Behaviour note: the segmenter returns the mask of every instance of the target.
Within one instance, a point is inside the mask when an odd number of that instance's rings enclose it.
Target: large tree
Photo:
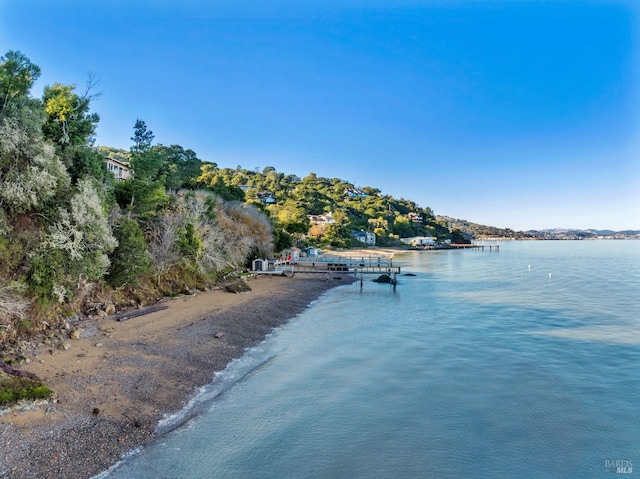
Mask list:
[[[163,164],[163,158],[159,151],[152,147],[154,136],[152,131],[147,128],[146,123],[138,118],[134,126],[133,144],[130,151],[131,165],[133,174],[131,178],[117,183],[115,191],[117,201],[122,208],[140,217],[151,217],[157,215],[160,209],[167,205],[169,198],[166,193],[165,183],[166,177],[162,170]]]
[[[152,148],[158,153],[162,161],[161,172],[166,178],[166,188],[172,190],[177,190],[183,188],[195,188],[197,184],[196,180],[200,174],[203,161],[198,158],[196,153],[190,149],[185,150],[182,146],[176,145],[172,145],[168,147],[161,145],[157,145]]]
[[[101,182],[105,180],[107,173],[106,165],[102,156],[92,148],[96,128],[99,121],[99,114],[90,112],[90,101],[99,95],[91,93],[96,83],[91,75],[88,78],[85,92],[81,95],[77,94],[75,85],[65,85],[58,83],[45,87],[42,99],[46,116],[42,129],[45,137],[54,144],[59,156],[69,171],[73,184],[83,178],[93,178]]]
[[[81,95],[76,94],[76,85],[64,85],[56,82],[51,86],[46,86],[43,93],[43,102],[47,119],[43,127],[44,135],[56,144],[64,146],[68,145],[72,146],[93,144],[96,126],[100,119],[98,113],[90,113],[90,102],[96,96],[91,94],[92,87],[95,83],[88,83],[86,91]]]
[[[31,62],[25,55],[18,51],[10,51],[0,58],[0,119],[4,116],[12,101],[21,96],[27,96],[31,88],[42,72],[39,67]]]

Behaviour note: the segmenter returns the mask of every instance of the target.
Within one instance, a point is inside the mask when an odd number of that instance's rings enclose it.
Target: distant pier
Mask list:
[[[489,245],[472,243],[473,244],[453,244],[447,245],[453,249],[478,249],[482,251],[486,248],[490,251],[499,251],[499,244],[487,244]]]

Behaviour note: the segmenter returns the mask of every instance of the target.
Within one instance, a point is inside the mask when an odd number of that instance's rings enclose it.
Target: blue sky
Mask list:
[[[517,230],[554,227],[640,229],[640,1],[517,1],[382,1],[376,0],[236,1],[0,0],[0,51],[21,50],[44,72],[32,93],[40,97],[44,86],[56,82],[82,84],[87,71],[98,75],[102,95],[92,106],[101,116],[96,143],[128,149],[136,118],[143,118],[161,144],[178,144],[223,167],[263,168],[270,165],[285,173],[337,177],[433,208],[435,213]]]

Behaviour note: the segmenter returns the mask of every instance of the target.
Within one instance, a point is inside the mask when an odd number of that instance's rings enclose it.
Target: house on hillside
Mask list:
[[[361,189],[357,188],[345,188],[344,193],[346,198],[367,198],[369,195],[363,192]]]
[[[413,223],[417,223],[421,224],[423,223],[423,219],[422,215],[419,214],[414,212],[409,212],[407,215],[407,216]]]
[[[376,243],[376,237],[375,233],[362,230],[358,231],[352,231],[352,237],[356,240],[362,243],[373,247]]]
[[[265,191],[261,192],[257,192],[256,196],[263,204],[267,205],[274,204],[276,203],[276,199],[274,194],[268,191]]]
[[[328,212],[320,215],[307,215],[311,224],[333,224],[336,222],[333,216],[332,212]]]
[[[129,164],[114,158],[106,157],[105,156],[104,160],[107,165],[107,170],[112,173],[117,181],[121,181],[129,178],[131,175]]]

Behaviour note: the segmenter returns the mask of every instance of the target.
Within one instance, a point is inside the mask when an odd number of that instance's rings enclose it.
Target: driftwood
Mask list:
[[[168,305],[157,305],[159,306],[154,306],[147,308],[132,311],[115,315],[114,318],[118,321],[122,321],[144,315],[161,310],[168,309]]]
[[[15,369],[8,364],[4,363],[5,362],[0,361],[0,368],[3,372],[12,376],[28,378],[39,382],[39,378],[33,373],[26,371],[19,370]]]

